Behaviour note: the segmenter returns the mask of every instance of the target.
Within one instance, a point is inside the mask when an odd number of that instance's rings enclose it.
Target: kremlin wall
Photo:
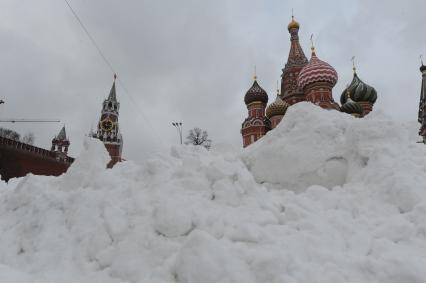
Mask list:
[[[57,135],[52,140],[51,150],[41,148],[6,138],[0,136],[0,170],[1,180],[7,181],[12,178],[25,176],[29,173],[39,175],[58,176],[65,173],[74,160],[74,158],[68,156],[68,150],[70,142],[66,134],[65,125]],[[101,140],[104,144],[109,154],[111,159],[106,166],[111,169],[117,162],[123,161],[121,157],[123,141],[119,128],[118,120],[120,103],[117,101],[115,84],[116,76],[114,74],[114,81],[109,94],[108,98],[103,101],[101,115],[96,132],[90,132],[90,137]]]

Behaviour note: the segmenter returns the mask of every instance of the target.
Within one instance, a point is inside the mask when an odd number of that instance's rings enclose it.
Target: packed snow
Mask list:
[[[413,123],[399,123],[380,113],[372,113],[362,120],[334,111],[328,111],[307,103],[300,103],[290,108],[281,124],[256,143],[243,150],[238,150],[224,146],[208,151],[201,147],[179,146],[139,165],[129,161],[119,163],[112,169],[105,169],[108,157],[103,145],[97,140],[86,140],[84,150],[65,174],[59,177],[29,176],[0,184],[0,282],[14,283],[33,282],[71,282],[222,283],[285,283],[360,282],[413,283],[426,281],[426,146],[417,143],[417,125]]]

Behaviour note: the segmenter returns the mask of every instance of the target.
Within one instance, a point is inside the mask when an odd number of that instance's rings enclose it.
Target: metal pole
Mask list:
[[[182,139],[182,122],[180,122],[179,125],[180,141],[181,145],[183,144]]]
[[[179,137],[179,140],[181,145],[183,144],[182,137],[182,127],[183,123],[181,122],[172,122],[172,125],[177,129]]]

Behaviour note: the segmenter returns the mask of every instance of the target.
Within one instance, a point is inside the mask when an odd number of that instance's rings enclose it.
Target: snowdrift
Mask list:
[[[29,176],[0,185],[0,282],[64,282],[237,283],[388,282],[426,282],[426,146],[416,143],[416,124],[398,124],[381,114],[374,114],[364,119],[356,119],[340,113],[324,110],[309,104],[301,103],[290,108],[280,126],[255,144],[240,152],[226,149],[207,151],[200,147],[174,147],[170,152],[139,165],[129,162],[120,163],[112,169],[105,169],[107,154],[102,144],[92,140],[86,141],[86,148],[64,176],[57,177]]]

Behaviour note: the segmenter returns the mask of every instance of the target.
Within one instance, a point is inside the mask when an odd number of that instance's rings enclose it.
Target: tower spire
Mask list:
[[[120,132],[118,120],[120,104],[117,100],[116,93],[116,89],[115,84],[117,76],[118,75],[114,74],[114,80],[108,98],[103,101],[100,119],[99,120],[96,133],[92,133],[92,137],[99,139],[103,142],[112,160],[108,164],[109,169],[117,162],[121,161],[121,155],[123,143],[122,136]]]
[[[254,65],[254,74],[253,78],[256,82],[257,78],[256,65]]]
[[[277,90],[277,95],[278,97],[280,93],[279,92],[279,80],[277,80],[277,87],[276,92]]]
[[[113,101],[117,101],[116,94],[116,88],[115,84],[117,76],[115,73],[114,76],[113,84],[110,91],[108,98],[108,100]]]
[[[294,12],[292,8],[291,22],[288,25],[288,31],[290,34],[290,49],[286,64],[282,70],[282,74],[280,96],[284,101],[291,105],[304,100],[303,95],[303,91],[297,87],[297,77],[300,71],[308,62],[308,61],[300,44],[299,39],[298,32],[300,27],[299,23],[295,20],[294,16]]]
[[[352,62],[353,68],[352,66],[353,72],[355,75],[356,73],[355,58],[355,56],[352,56],[351,60]]]
[[[315,54],[314,40],[313,39],[314,34],[311,34],[310,38],[311,46],[311,50],[312,54]]]

